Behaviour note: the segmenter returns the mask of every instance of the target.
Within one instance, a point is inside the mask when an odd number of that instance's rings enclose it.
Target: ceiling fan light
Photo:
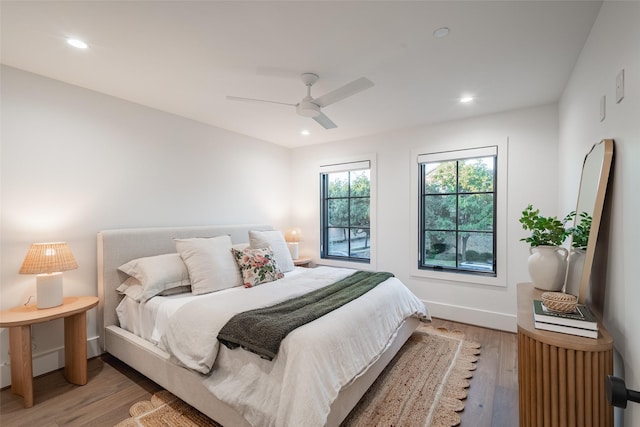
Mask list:
[[[307,117],[316,117],[321,114],[320,107],[312,102],[301,102],[297,107],[297,113],[302,116]]]

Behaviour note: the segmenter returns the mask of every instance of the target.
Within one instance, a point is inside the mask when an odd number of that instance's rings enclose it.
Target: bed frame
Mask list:
[[[100,300],[98,307],[99,330],[103,331],[100,337],[102,349],[140,372],[214,420],[224,426],[251,426],[241,414],[231,407],[215,398],[203,385],[203,375],[177,365],[171,361],[168,354],[147,341],[119,327],[115,309],[121,298],[116,289],[127,276],[117,270],[120,265],[137,258],[176,252],[173,238],[210,237],[226,234],[230,236],[234,244],[248,242],[248,230],[272,230],[272,226],[260,224],[248,225],[150,228],[107,230],[97,234],[98,291]],[[415,318],[409,318],[399,328],[392,343],[370,368],[340,391],[337,399],[333,402],[327,422],[327,426],[338,426],[345,418],[412,333],[420,322]]]

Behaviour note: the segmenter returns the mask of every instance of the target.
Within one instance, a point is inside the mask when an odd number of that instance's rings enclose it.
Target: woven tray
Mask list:
[[[567,294],[560,292],[544,292],[542,295],[542,304],[550,310],[563,313],[567,313],[572,312],[576,309],[577,303],[577,297],[573,295]]]

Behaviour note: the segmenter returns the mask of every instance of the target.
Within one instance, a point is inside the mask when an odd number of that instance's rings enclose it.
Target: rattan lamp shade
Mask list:
[[[20,274],[36,274],[37,306],[40,309],[55,307],[63,304],[63,288],[62,271],[72,270],[78,268],[77,263],[71,251],[66,242],[57,242],[53,243],[36,243],[31,245],[23,263],[19,271]]]
[[[301,232],[300,228],[288,228],[285,234],[285,240],[288,242],[299,242],[301,239]]]
[[[56,242],[54,243],[35,243],[31,245],[19,272],[21,274],[38,274],[60,272],[79,268],[78,265],[71,251],[66,242]]]

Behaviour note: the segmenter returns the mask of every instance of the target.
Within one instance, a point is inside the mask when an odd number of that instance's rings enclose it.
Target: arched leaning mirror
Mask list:
[[[584,304],[589,297],[591,274],[608,181],[613,156],[614,144],[612,139],[605,139],[595,144],[585,157],[582,170],[577,203],[572,229],[573,233],[570,240],[570,252],[565,283],[565,292],[570,294],[577,295],[579,303]]]

